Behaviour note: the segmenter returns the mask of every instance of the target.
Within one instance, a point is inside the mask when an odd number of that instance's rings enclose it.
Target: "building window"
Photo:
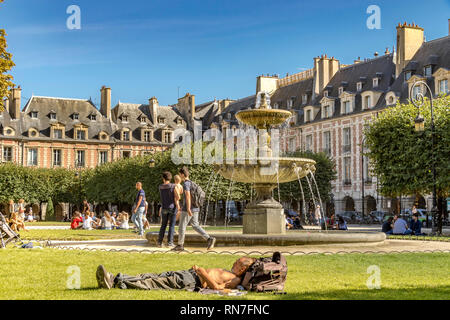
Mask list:
[[[90,120],[92,121],[96,121],[96,115],[95,114],[91,114],[89,117]]]
[[[351,183],[351,158],[349,157],[345,157],[344,160],[344,185],[350,185]]]
[[[312,143],[312,135],[307,135],[306,138],[306,151],[312,151],[313,148]]]
[[[28,154],[27,152],[28,157],[27,158],[27,162],[28,166],[37,166],[38,164],[38,150],[36,149],[28,149]]]
[[[325,90],[324,93],[324,97],[328,97],[328,90]]]
[[[3,147],[3,161],[6,162],[11,162],[13,158],[12,155],[12,147]]]
[[[340,95],[344,92],[344,88],[343,87],[339,87],[338,92],[339,96]]]
[[[79,114],[78,113],[74,113],[72,117],[74,121],[75,120],[78,120],[79,118]]]
[[[362,82],[358,82],[357,85],[357,91],[361,91],[362,89]]]
[[[443,79],[445,80],[440,80],[439,83],[439,93],[442,94],[447,94],[449,92],[448,85],[448,79]]]
[[[53,138],[56,139],[62,139],[63,137],[63,133],[62,129],[54,129],[53,132]]]
[[[292,99],[288,99],[287,102],[287,108],[292,108],[293,106],[293,99],[291,98]]]
[[[378,87],[379,83],[379,79],[378,78],[374,78],[373,81],[373,86],[374,88]]]
[[[38,112],[36,111],[32,111],[30,114],[31,118],[36,119],[38,118]]]
[[[125,141],[129,141],[130,139],[130,132],[128,131],[123,131],[122,136],[122,140]]]
[[[50,113],[49,117],[51,121],[52,120],[56,120],[56,113],[52,113],[54,112]]]
[[[104,164],[108,162],[108,152],[106,151],[100,151],[99,154],[99,164]]]
[[[311,121],[312,121],[312,112],[311,110],[307,110],[306,113],[306,122]]]
[[[369,109],[372,108],[371,96],[369,95],[365,97],[364,100],[364,107],[365,109]]]
[[[150,131],[145,131],[144,134],[144,141],[146,142],[150,142],[152,138],[152,132]]]
[[[121,118],[122,122],[128,122],[128,116],[122,116],[122,120]]]
[[[329,131],[327,131],[323,133],[323,152],[324,152],[329,156],[331,156],[331,132]]]
[[[420,85],[416,86],[413,89],[413,95],[412,99],[417,99],[419,95],[420,96],[422,92],[422,89]]]
[[[158,117],[158,123],[163,124],[165,123],[165,118],[161,117]]]
[[[344,114],[349,114],[351,112],[351,108],[350,108],[351,106],[350,101],[345,101],[343,102],[344,106],[343,110]]]
[[[130,158],[131,156],[131,151],[123,151],[122,153],[122,157],[125,158]]]
[[[305,104],[307,103],[307,98],[308,98],[307,94],[304,94],[302,97],[302,103]]]
[[[412,76],[412,72],[411,71],[407,71],[406,73],[405,71],[405,81],[408,81]]]
[[[167,143],[171,143],[172,141],[172,133],[170,132],[165,132],[164,135],[164,142]]]
[[[432,75],[432,66],[430,65],[426,66],[424,68],[424,76],[427,77],[431,77]]]
[[[85,140],[86,138],[86,132],[83,130],[77,130],[77,140]]]
[[[325,105],[323,108],[323,118],[328,118],[332,116],[331,110],[331,106],[329,105]]]
[[[59,149],[54,149],[53,152],[53,166],[61,166],[62,163],[61,158],[62,160],[61,154],[62,156],[62,151]]]
[[[78,167],[84,167],[85,165],[85,151],[83,150],[77,150],[76,165]]]
[[[351,128],[344,128],[343,131],[343,153],[347,153],[351,152]]]
[[[295,152],[296,150],[295,141],[295,137],[290,137],[288,141],[288,147],[290,152]]]

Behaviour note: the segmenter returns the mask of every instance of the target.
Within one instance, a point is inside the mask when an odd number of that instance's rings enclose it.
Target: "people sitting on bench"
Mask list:
[[[206,288],[215,290],[234,289],[241,283],[243,276],[256,259],[248,257],[240,257],[232,266],[231,272],[226,270],[217,268],[211,269],[207,269],[194,265],[190,270],[175,271],[171,271],[158,274],[152,273],[140,274],[136,276],[131,276],[120,273],[115,276],[111,273],[107,271],[103,265],[97,267],[96,276],[99,288],[109,289],[113,288],[130,289],[155,290],[192,290]]]

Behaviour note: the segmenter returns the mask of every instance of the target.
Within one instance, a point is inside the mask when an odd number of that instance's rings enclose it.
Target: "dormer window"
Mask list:
[[[74,120],[78,120],[79,118],[79,114],[78,113],[74,113],[72,116],[73,121]]]
[[[128,122],[128,116],[122,116],[122,122]]]
[[[302,103],[305,104],[307,103],[307,98],[308,98],[307,94],[303,94],[302,97]]]
[[[56,113],[52,112],[49,114],[50,121],[51,120],[56,120]]]
[[[312,120],[312,110],[308,110],[306,111],[305,122],[313,121]]]
[[[83,130],[77,130],[77,134],[76,139],[79,140],[85,140],[86,138],[86,132]]]
[[[351,102],[349,101],[344,101],[343,104],[343,113],[345,114],[349,114],[351,111]]]
[[[30,117],[33,119],[37,119],[38,117],[38,112],[36,111],[31,111],[30,113]]]
[[[90,116],[89,114],[89,119],[92,121],[96,121],[96,115],[95,114],[91,114]]]
[[[141,123],[146,123],[146,117],[142,115],[140,117],[139,115],[138,121]]]
[[[362,89],[362,82],[357,82],[357,91],[361,91]]]
[[[179,125],[183,124],[182,123],[182,121],[181,117],[179,117],[176,119],[176,123]]]
[[[324,105],[322,109],[322,118],[328,118],[332,116],[332,109],[330,105]]]
[[[287,100],[287,108],[291,109],[292,107],[293,109],[293,104],[294,100],[295,99],[291,98]]]
[[[432,65],[428,65],[424,67],[424,76],[427,77],[431,77],[432,75]]]
[[[409,71],[405,72],[405,81],[408,81],[412,76],[412,71]]]
[[[374,88],[378,87],[379,83],[379,78],[373,78],[373,88]]]
[[[328,90],[325,90],[324,93],[324,97],[328,97]]]
[[[344,87],[340,86],[342,87],[339,87],[338,92],[339,96],[340,95],[344,92]]]
[[[158,123],[163,124],[165,123],[165,118],[161,117],[158,117]]]

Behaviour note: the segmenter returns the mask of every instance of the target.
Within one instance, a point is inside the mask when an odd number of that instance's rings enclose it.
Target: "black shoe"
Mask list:
[[[216,242],[216,238],[212,237],[210,237],[207,242],[207,250],[209,250],[213,249]]]
[[[171,251],[184,251],[184,246],[180,245],[175,246],[172,250],[171,248]]]
[[[103,265],[99,265],[97,269],[96,276],[99,288],[110,289],[113,287],[114,283],[114,278],[113,274],[107,271]]]

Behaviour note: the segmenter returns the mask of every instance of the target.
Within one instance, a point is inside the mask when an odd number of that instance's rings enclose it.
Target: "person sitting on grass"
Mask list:
[[[413,213],[412,220],[410,221],[410,225],[409,227],[412,232],[413,235],[420,236],[424,235],[421,231],[422,226],[422,222],[418,219],[420,214],[416,213],[414,215]]]
[[[72,219],[71,225],[71,229],[75,230],[77,229],[81,229],[83,226],[83,219],[80,212],[79,211],[75,211],[74,215]]]
[[[115,276],[111,273],[107,271],[103,265],[99,265],[96,272],[96,276],[99,288],[109,289],[113,288],[128,289],[157,290],[192,290],[206,288],[215,290],[234,289],[242,282],[245,273],[256,260],[256,259],[248,257],[240,257],[232,266],[231,272],[223,269],[207,269],[194,265],[190,270],[175,271],[171,271],[158,274],[150,273],[134,276],[130,276],[120,273]]]
[[[19,232],[21,228],[22,229],[25,231],[27,231],[25,227],[25,225],[23,219],[21,219],[18,212],[12,212],[9,221],[9,225],[12,230],[16,232]]]
[[[117,218],[117,222],[118,226],[117,229],[123,229],[128,230],[129,228],[129,218],[128,213],[127,213],[123,211],[119,214],[118,220]]]
[[[91,217],[89,212],[86,212],[84,216],[83,223],[83,224],[82,228],[86,230],[92,230],[93,228],[93,219]]]
[[[393,222],[394,218],[392,217],[390,217],[383,223],[382,228],[382,232],[383,232],[387,234],[392,234],[393,226]]]
[[[346,222],[343,218],[342,216],[338,216],[337,229],[340,230],[348,230],[348,228]]]
[[[92,220],[92,228],[97,229],[101,229],[101,224],[102,222],[100,218],[96,217],[95,212],[89,212],[89,214]]]
[[[395,220],[392,232],[393,235],[411,235],[412,233],[412,232],[408,227],[407,222],[401,217],[396,218],[398,219],[393,219]]]
[[[107,230],[112,230],[113,224],[113,220],[111,216],[108,211],[104,211],[104,215],[101,219],[101,224],[100,229]]]

